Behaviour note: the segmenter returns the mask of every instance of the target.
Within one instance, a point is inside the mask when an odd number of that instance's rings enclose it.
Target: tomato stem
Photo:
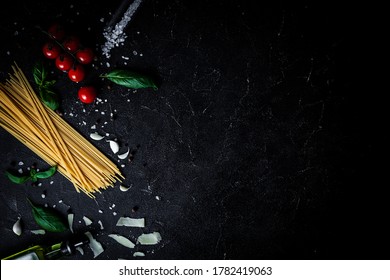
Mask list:
[[[76,57],[73,53],[69,51],[59,42],[54,38],[53,39],[53,35],[52,37],[51,34],[44,30],[39,26],[37,24],[36,28],[37,28],[43,33],[46,35],[57,44],[62,48],[62,50],[66,52],[72,56],[72,57],[75,61],[75,62],[77,61]]]

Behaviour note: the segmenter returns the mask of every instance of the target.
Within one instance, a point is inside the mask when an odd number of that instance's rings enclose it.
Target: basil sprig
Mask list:
[[[53,110],[57,110],[59,106],[59,98],[58,96],[52,89],[56,81],[54,80],[48,80],[48,72],[42,63],[43,62],[37,62],[35,66],[34,65],[33,74],[34,80],[38,87],[38,89],[39,95],[43,103]]]
[[[39,179],[45,179],[50,177],[54,175],[57,170],[57,166],[53,166],[48,169],[49,170],[43,171],[39,171],[38,173],[35,168],[31,168],[29,175],[20,175],[22,176],[15,175],[7,171],[5,173],[8,178],[13,182],[17,184],[22,184],[29,180],[30,180],[34,183],[35,182]]]
[[[148,88],[152,88],[157,91],[158,87],[153,79],[149,76],[143,74],[128,70],[124,69],[116,69],[106,74],[101,74],[100,77],[105,78],[106,78],[116,84],[129,88],[135,89]]]
[[[68,228],[67,224],[64,219],[58,212],[51,208],[43,207],[34,204],[28,199],[27,199],[31,206],[32,210],[33,217],[36,223],[43,229],[50,232],[62,232],[68,229]]]

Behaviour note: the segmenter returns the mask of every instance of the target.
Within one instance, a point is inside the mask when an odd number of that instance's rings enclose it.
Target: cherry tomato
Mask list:
[[[93,103],[96,98],[97,94],[97,93],[96,89],[92,86],[83,86],[85,87],[81,87],[78,91],[78,98],[84,103],[88,104]]]
[[[60,55],[61,51],[61,49],[59,45],[58,45],[54,42],[47,42],[43,45],[42,50],[42,51],[45,57],[51,59],[55,59]]]
[[[64,71],[68,71],[71,68],[74,63],[74,60],[72,56],[68,53],[62,53],[56,58],[55,63],[56,67],[60,70],[66,72]]]
[[[65,37],[65,31],[62,25],[58,23],[54,23],[49,27],[48,31],[49,35],[54,39],[58,41],[62,41]]]
[[[85,76],[85,72],[84,67],[80,64],[75,63],[69,70],[68,72],[68,76],[70,80],[77,83],[83,80]]]
[[[80,45],[80,39],[78,37],[74,36],[68,36],[63,43],[63,47],[69,51],[73,53],[73,52],[77,51]]]
[[[78,61],[83,64],[89,64],[93,61],[94,57],[94,53],[92,49],[85,47],[87,48],[82,48],[77,51],[75,55]]]

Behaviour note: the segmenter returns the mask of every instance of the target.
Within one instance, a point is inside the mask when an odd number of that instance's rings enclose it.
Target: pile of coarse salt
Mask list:
[[[123,44],[127,36],[124,30],[132,18],[132,17],[141,4],[142,0],[135,0],[128,8],[124,14],[121,20],[116,24],[114,28],[112,26],[108,26],[104,29],[103,36],[105,37],[106,41],[102,48],[102,53],[109,59],[111,55],[110,52],[112,48],[117,47],[121,44]]]

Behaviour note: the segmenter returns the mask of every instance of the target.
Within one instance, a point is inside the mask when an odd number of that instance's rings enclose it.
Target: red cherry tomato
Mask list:
[[[63,71],[67,71],[71,68],[74,63],[74,59],[73,58],[70,54],[66,53],[62,53],[56,58],[55,63],[56,67],[60,70]]]
[[[94,102],[96,98],[97,94],[97,93],[96,89],[92,86],[83,86],[85,87],[81,87],[78,91],[78,98],[84,103],[89,104]]]
[[[69,79],[77,83],[83,80],[85,76],[85,72],[84,67],[80,64],[75,63],[70,69],[69,68],[68,75]]]
[[[62,25],[58,23],[55,23],[51,25],[48,30],[49,35],[54,39],[58,41],[62,41],[65,37],[65,31]]]
[[[54,42],[48,42],[44,44],[42,48],[42,51],[45,57],[51,59],[56,59],[59,55],[61,53],[61,49],[59,45],[58,45]]]
[[[69,52],[73,52],[72,53],[77,51],[80,45],[80,39],[78,37],[74,36],[68,36],[63,43],[63,47],[69,51]]]
[[[92,49],[90,48],[82,48],[78,50],[75,55],[78,61],[83,64],[89,64],[93,61],[94,57],[94,53]]]

